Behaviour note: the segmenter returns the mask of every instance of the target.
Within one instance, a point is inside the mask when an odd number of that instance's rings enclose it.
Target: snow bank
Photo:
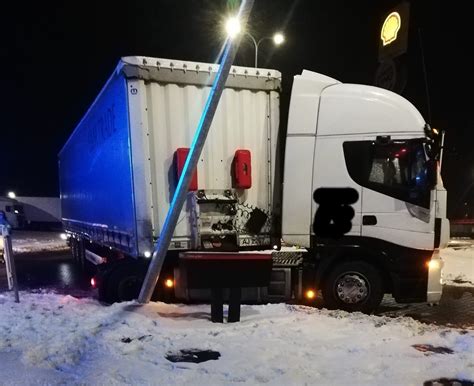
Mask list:
[[[448,285],[461,286],[469,286],[474,287],[474,245],[467,246],[465,245],[458,248],[454,247],[441,250],[441,256],[444,262],[444,266],[442,272],[442,278],[444,283]]]
[[[59,232],[47,232],[25,231],[13,231],[12,236],[12,242],[14,253],[30,253],[52,251],[68,250],[68,247],[65,240],[61,239]]]
[[[199,385],[259,384],[264,383],[279,385],[319,384],[324,385],[421,385],[424,381],[440,378],[474,379],[474,368],[472,353],[474,349],[474,331],[462,331],[425,325],[408,318],[393,319],[279,304],[275,305],[242,306],[242,323],[228,324],[212,324],[209,320],[209,306],[170,305],[162,303],[154,303],[140,307],[131,302],[104,306],[91,299],[79,299],[47,293],[37,294],[21,293],[21,304],[13,303],[11,294],[0,294],[0,359],[15,358],[20,360],[0,360],[1,385],[63,384],[118,385],[126,384],[141,385],[159,384],[168,385],[188,384]],[[165,359],[165,354],[189,348],[208,349],[220,352],[220,359],[201,363],[172,363]],[[453,354],[438,354],[418,351],[411,346],[417,344],[429,344],[453,349]]]

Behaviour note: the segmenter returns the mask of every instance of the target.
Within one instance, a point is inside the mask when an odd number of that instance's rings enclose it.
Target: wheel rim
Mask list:
[[[362,303],[366,301],[370,295],[370,286],[369,282],[365,276],[358,272],[347,272],[342,274],[336,279],[335,284],[335,293],[337,298],[341,301],[346,304],[358,304]]]
[[[138,277],[128,277],[121,281],[118,287],[118,293],[119,301],[127,301],[136,299],[141,287],[141,283]]]

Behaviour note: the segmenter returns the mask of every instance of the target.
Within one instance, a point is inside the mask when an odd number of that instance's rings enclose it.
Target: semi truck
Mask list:
[[[44,230],[62,230],[60,208],[60,197],[44,197],[22,196],[17,196],[16,200],[22,205],[25,218],[25,227],[29,229]]]
[[[288,121],[280,124],[281,73],[277,70],[234,66],[231,70],[168,251],[155,291],[155,298],[190,302],[208,300],[210,290],[188,288],[179,268],[183,254],[195,251],[206,253],[271,253],[273,265],[268,287],[244,289],[243,300],[263,302],[274,301],[303,301],[321,294],[327,307],[366,312],[375,311],[385,293],[391,294],[397,302],[439,302],[442,290],[440,275],[442,266],[439,251],[449,240],[449,223],[446,218],[446,194],[439,171],[440,135],[430,127],[416,108],[401,96],[384,89],[358,84],[347,84],[307,69],[294,77],[288,109]],[[202,111],[218,69],[217,64],[135,56],[121,58],[116,68],[59,153],[59,167],[62,223],[69,236],[73,256],[93,277],[91,282],[98,286],[99,297],[106,302],[129,300],[137,297],[164,221]],[[323,207],[315,192],[322,191],[325,198],[338,197],[341,190],[355,192],[355,200],[347,204],[351,217],[348,228],[338,237],[319,232],[315,222]],[[337,212],[341,206],[332,202],[332,208]],[[333,220],[329,218],[327,227],[334,226]]]
[[[13,229],[21,229],[25,227],[26,222],[23,205],[17,200],[12,198],[6,197],[0,197],[0,210],[4,212],[7,220]]]

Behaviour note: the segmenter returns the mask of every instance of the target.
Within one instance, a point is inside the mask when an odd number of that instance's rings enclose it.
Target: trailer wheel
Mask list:
[[[355,261],[351,262],[344,262],[334,267],[327,277],[322,286],[322,291],[325,304],[328,308],[345,310],[351,312],[361,311],[368,314],[374,311],[379,306],[384,294],[380,272],[374,266],[362,261]]]
[[[111,304],[111,303],[127,301],[137,299],[143,282],[145,277],[146,271],[140,265],[135,262],[123,262],[113,267],[103,279],[99,285],[99,296],[101,300]]]

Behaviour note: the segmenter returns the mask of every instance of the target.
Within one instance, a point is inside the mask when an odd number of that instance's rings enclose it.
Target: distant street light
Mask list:
[[[16,197],[16,196],[15,192],[11,191],[9,192],[8,192],[7,196],[9,197],[7,198],[15,199]]]
[[[273,40],[274,44],[278,46],[284,43],[285,39],[283,34],[279,32],[274,34],[272,37],[268,36],[261,38],[257,41],[253,35],[246,31],[243,33],[248,36],[254,45],[255,51],[255,67],[258,67],[258,49],[262,41],[267,40]],[[237,17],[231,17],[225,22],[225,27],[227,34],[231,39],[235,38],[238,34],[242,32],[240,22]]]
[[[273,37],[274,42],[277,46],[282,44],[283,42],[284,44],[284,35],[281,33],[275,33]]]

